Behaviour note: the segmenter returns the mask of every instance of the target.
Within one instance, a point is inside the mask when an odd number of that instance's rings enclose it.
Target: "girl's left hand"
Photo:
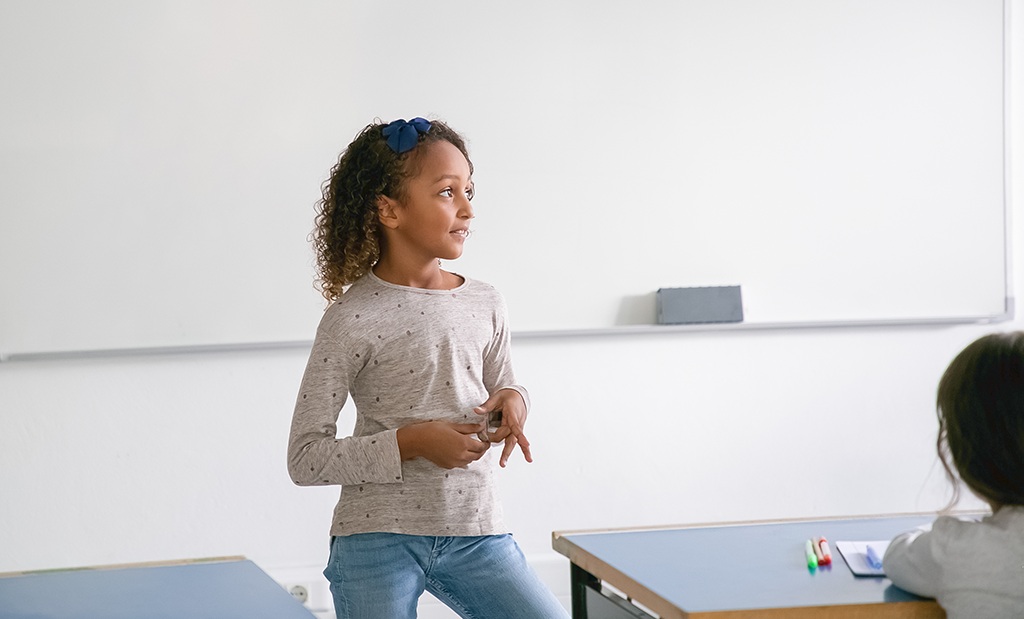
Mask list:
[[[501,427],[495,432],[489,435],[491,442],[497,442],[504,441],[505,445],[499,460],[500,466],[505,467],[508,459],[518,444],[527,462],[532,462],[532,456],[530,450],[530,445],[523,431],[527,415],[526,405],[521,395],[515,389],[502,389],[491,395],[486,402],[473,410],[479,415],[486,416],[493,412],[498,411],[502,413]]]

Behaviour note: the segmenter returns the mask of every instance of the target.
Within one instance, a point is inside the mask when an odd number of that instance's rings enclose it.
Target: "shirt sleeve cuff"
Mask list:
[[[505,389],[510,389],[515,391],[521,395],[524,401],[528,413],[530,412],[531,402],[529,394],[525,387],[518,385],[509,385],[501,387],[496,391],[498,391]]]

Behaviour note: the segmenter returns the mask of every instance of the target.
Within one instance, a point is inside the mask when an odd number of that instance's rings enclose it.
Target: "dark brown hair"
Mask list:
[[[386,124],[378,122],[365,127],[342,153],[322,187],[322,198],[316,205],[315,227],[310,236],[316,255],[318,274],[316,284],[329,303],[341,295],[345,287],[366,274],[379,259],[382,249],[382,238],[378,219],[377,200],[381,195],[401,200],[406,180],[418,174],[417,160],[425,145],[442,140],[449,142],[460,150],[473,170],[463,138],[442,121],[433,120],[427,132],[419,134],[417,145],[411,150],[399,155],[388,146],[382,132]]]
[[[986,335],[973,342],[955,357],[940,380],[937,398],[939,429],[937,444],[940,459],[955,488],[950,507],[959,500],[959,485],[953,471],[954,466],[960,478],[976,494],[995,506],[1008,505],[1024,505],[1024,331]]]

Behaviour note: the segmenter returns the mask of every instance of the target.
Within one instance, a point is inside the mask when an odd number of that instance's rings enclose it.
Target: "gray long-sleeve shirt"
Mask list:
[[[293,481],[300,485],[343,485],[330,531],[333,536],[367,532],[388,532],[418,535],[491,535],[505,532],[493,478],[492,450],[466,468],[444,469],[421,457],[401,462],[396,435],[398,427],[427,420],[443,420],[458,423],[478,423],[482,418],[472,411],[500,388],[517,389],[529,406],[528,393],[515,383],[510,354],[510,340],[504,301],[493,286],[466,278],[462,285],[452,290],[429,290],[389,284],[371,273],[356,282],[326,310],[318,329],[296,402],[288,446],[288,470]],[[337,438],[337,417],[350,394],[357,409],[353,436]]]
[[[950,516],[938,517],[931,526],[902,534],[891,541],[883,561],[885,573],[897,586],[922,596],[935,597],[950,619],[1019,619],[1024,617],[1024,506],[1005,506],[979,522],[961,520]]]

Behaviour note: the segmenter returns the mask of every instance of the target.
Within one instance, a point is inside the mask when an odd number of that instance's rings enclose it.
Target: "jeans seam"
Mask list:
[[[443,602],[465,619],[472,619],[476,616],[458,600],[453,595],[450,591],[447,590],[441,582],[429,577],[426,580],[429,585],[428,590],[435,595],[442,594],[444,598]]]
[[[344,605],[342,609],[335,608],[335,615],[340,616],[343,611],[345,617],[351,617],[351,611],[349,598],[344,593],[343,587],[338,586],[336,592],[334,579],[327,577],[331,587],[333,600],[336,606],[340,596]],[[337,537],[332,536],[331,541],[331,550],[329,558],[329,566],[334,577],[343,582],[343,570],[337,569],[337,563],[341,560],[335,554],[334,544]]]

